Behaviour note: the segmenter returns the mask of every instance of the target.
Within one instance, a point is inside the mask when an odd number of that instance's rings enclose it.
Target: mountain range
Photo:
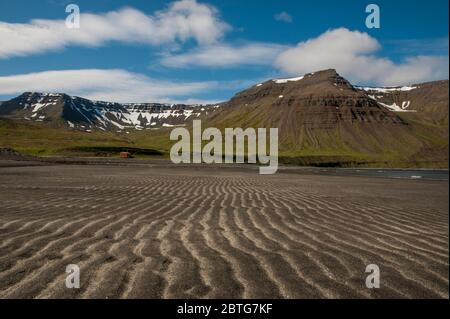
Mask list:
[[[397,87],[356,87],[332,69],[312,73],[299,77],[283,79],[276,79],[257,84],[237,94],[228,101],[213,105],[191,105],[150,103],[128,104],[94,101],[61,93],[25,93],[0,105],[0,116],[10,123],[19,123],[23,126],[44,127],[67,132],[90,134],[107,133],[126,144],[141,145],[144,140],[150,148],[155,146],[165,151],[169,150],[168,128],[176,126],[189,126],[192,119],[201,119],[206,125],[220,128],[231,127],[279,127],[280,153],[285,162],[309,165],[361,165],[423,167],[448,167],[448,80]],[[3,146],[14,146],[2,140]],[[129,133],[128,137],[124,140],[123,133]],[[163,141],[167,139],[167,146]]]
[[[94,101],[61,93],[49,93],[27,92],[19,96],[3,103],[0,109],[0,116],[4,116],[14,119],[21,119],[29,121],[42,122],[55,126],[71,128],[90,132],[95,129],[104,131],[109,130],[119,132],[131,129],[141,130],[146,128],[169,127],[185,124],[190,117],[198,117],[209,110],[213,111],[218,106],[148,103],[132,103],[124,104],[98,101]]]

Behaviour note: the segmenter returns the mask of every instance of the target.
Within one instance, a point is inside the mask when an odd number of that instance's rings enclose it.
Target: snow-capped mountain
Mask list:
[[[306,165],[320,157],[327,166],[336,161],[341,165],[344,160],[352,163],[360,161],[379,162],[396,162],[400,163],[411,162],[444,163],[448,157],[448,141],[445,137],[448,133],[448,81],[444,81],[393,88],[376,88],[364,89],[354,86],[334,70],[323,70],[299,77],[270,80],[253,86],[237,94],[229,101],[221,105],[219,116],[212,115],[207,125],[215,127],[275,127],[279,129],[280,153],[290,154],[300,154],[302,159],[294,162]]]
[[[55,126],[87,131],[98,130],[121,132],[132,130],[153,130],[165,127],[184,126],[196,118],[214,118],[218,114],[224,114],[235,109],[241,118],[246,118],[249,111],[247,106],[252,105],[257,106],[261,104],[271,106],[270,112],[257,113],[252,120],[260,118],[265,114],[269,116],[267,121],[272,123],[285,115],[287,128],[334,127],[340,123],[360,121],[374,123],[404,123],[404,116],[400,119],[396,114],[402,114],[438,124],[448,124],[448,80],[400,87],[362,87],[354,86],[334,70],[324,70],[297,77],[271,80],[253,86],[235,95],[230,101],[216,105],[197,105],[146,103],[116,103],[96,101],[64,94],[27,92],[9,101],[3,102],[0,107],[0,116],[35,122],[41,122]]]
[[[279,128],[279,152],[292,159],[293,163],[304,165],[320,163],[324,165],[353,165],[357,163],[370,163],[382,166],[386,165],[415,166],[419,163],[428,166],[445,166],[448,159],[448,80],[401,87],[379,88],[356,87],[334,70],[324,70],[297,77],[269,80],[239,92],[228,101],[217,105],[178,105],[151,103],[135,104],[125,104],[93,101],[64,94],[40,93],[25,93],[0,105],[0,117],[7,117],[13,121],[4,121],[14,133],[14,122],[18,120],[32,124],[20,126],[32,131],[43,126],[87,132],[100,131],[131,133],[132,130],[149,130],[147,137],[152,141],[152,130],[159,130],[165,127],[185,126],[190,128],[192,119],[201,119],[203,127],[232,128]],[[4,145],[12,146],[6,134]],[[169,132],[162,130],[160,135],[163,136]],[[142,134],[129,134],[132,138]]]
[[[409,86],[405,86],[401,87],[397,87],[387,88],[383,87],[379,88],[371,87],[358,87],[368,93],[369,97],[373,99],[383,106],[394,112],[416,112],[416,110],[408,109],[411,105],[411,100],[406,100],[401,102],[401,105],[397,105],[397,104],[394,100],[392,104],[388,104],[381,102],[385,97],[393,94],[397,92],[408,92],[416,89],[419,87]]]
[[[216,111],[220,105],[186,105],[182,104],[136,103],[123,104],[88,100],[83,98],[70,96],[66,94],[44,93],[35,93],[27,92],[3,104],[0,108],[0,115],[36,122],[46,122],[61,126],[88,131],[95,129],[104,130],[124,131],[132,129],[140,130],[147,129],[157,129],[163,127],[184,126],[188,120]]]
[[[381,88],[365,87],[358,87],[367,93],[369,97],[376,101],[381,105],[394,112],[415,113],[416,117],[424,120],[434,122],[437,124],[448,124],[448,102],[449,80],[444,80],[412,85],[410,86]]]

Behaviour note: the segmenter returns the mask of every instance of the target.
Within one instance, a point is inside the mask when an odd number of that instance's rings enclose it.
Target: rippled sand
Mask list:
[[[0,167],[0,297],[5,298],[370,298],[449,298],[449,246],[448,183],[443,181],[403,180],[359,177],[345,177],[279,173],[273,176],[259,176],[255,170],[204,168],[62,166]],[[376,263],[381,269],[381,288],[373,291],[365,287],[365,267]],[[65,288],[65,267],[69,264],[78,264],[81,270],[81,289]]]

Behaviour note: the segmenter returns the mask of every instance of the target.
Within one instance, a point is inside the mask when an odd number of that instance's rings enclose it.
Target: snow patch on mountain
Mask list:
[[[304,77],[305,76],[299,76],[301,77],[288,78],[282,79],[278,79],[272,80],[277,84],[284,84],[290,82],[294,82],[302,80]]]
[[[410,105],[411,104],[410,101],[403,101],[401,106],[398,106],[395,102],[391,105],[385,104],[386,103],[377,102],[381,105],[387,108],[392,111],[397,112],[417,112],[414,110],[408,110],[408,108]]]
[[[358,87],[356,86],[355,88],[370,92],[387,93],[399,91],[402,92],[406,92],[411,91],[420,87],[409,86],[397,87]]]

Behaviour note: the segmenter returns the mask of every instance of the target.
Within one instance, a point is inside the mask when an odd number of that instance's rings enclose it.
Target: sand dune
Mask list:
[[[139,167],[62,166],[0,167],[0,298],[445,298],[449,298],[448,187],[447,182],[379,179],[375,178],[304,175],[282,173],[272,176],[259,176],[255,171],[239,169]],[[365,287],[365,267],[376,263],[381,269],[381,289],[370,290]],[[65,288],[65,267],[69,264],[78,264],[81,270],[81,289]]]

